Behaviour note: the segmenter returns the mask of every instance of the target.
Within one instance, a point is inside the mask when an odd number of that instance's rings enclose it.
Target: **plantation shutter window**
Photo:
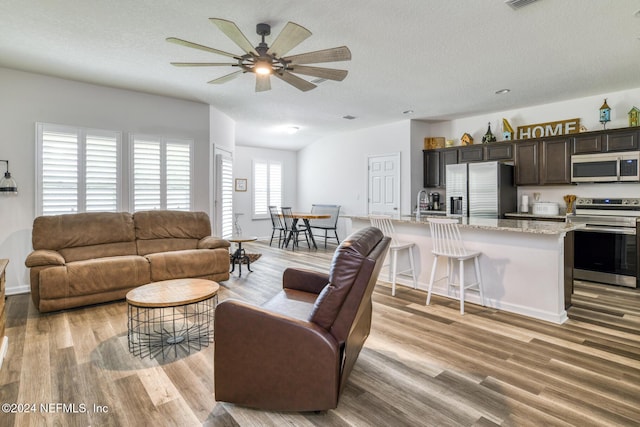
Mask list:
[[[134,211],[161,209],[179,210],[190,211],[192,204],[192,142],[184,140],[171,140],[133,135],[131,139],[132,151],[132,206]]]
[[[36,127],[36,168],[37,172],[36,183],[36,211],[38,215],[51,215],[95,211],[106,211],[115,212],[121,209],[121,189],[120,170],[121,136],[120,132],[95,130],[49,124],[38,123]]]
[[[280,162],[254,160],[253,165],[253,218],[257,219],[262,218],[269,218],[269,213],[268,206],[274,206],[280,208],[282,197],[282,166]]]

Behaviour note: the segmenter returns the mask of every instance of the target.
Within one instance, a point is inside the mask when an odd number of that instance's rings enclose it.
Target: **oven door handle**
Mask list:
[[[636,235],[636,231],[634,228],[612,227],[590,226],[586,226],[575,231],[599,232],[604,233],[618,234],[631,235]]]

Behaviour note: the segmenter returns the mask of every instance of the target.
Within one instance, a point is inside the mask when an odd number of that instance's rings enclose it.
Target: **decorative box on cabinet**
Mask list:
[[[6,272],[5,274],[6,267],[9,261],[6,259],[0,259],[0,368],[2,367],[2,363],[7,352],[8,346],[8,339],[5,335],[6,319],[5,294],[6,282]]]

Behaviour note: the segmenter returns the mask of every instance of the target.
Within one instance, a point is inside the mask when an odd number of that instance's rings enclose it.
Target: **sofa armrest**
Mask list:
[[[210,236],[208,236],[199,240],[197,247],[199,249],[207,249],[226,248],[230,247],[230,242],[224,239],[219,238]]]
[[[33,267],[42,266],[52,265],[50,266],[61,265],[65,265],[65,259],[59,252],[51,250],[35,250],[26,257],[25,264],[29,268]]]
[[[216,400],[272,410],[320,410],[336,406],[339,387],[340,369],[340,348],[334,337],[326,330],[310,322],[294,318],[235,300],[225,300],[217,306],[215,317],[214,379]]]
[[[329,278],[328,274],[307,270],[288,268],[283,272],[283,288],[298,290],[315,294],[319,294],[322,290],[329,282]]]

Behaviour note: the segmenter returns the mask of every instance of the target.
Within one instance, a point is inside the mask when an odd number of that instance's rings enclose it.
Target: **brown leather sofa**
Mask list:
[[[35,305],[41,312],[45,312],[123,299],[128,291],[138,286],[157,281],[181,278],[203,278],[216,281],[229,280],[229,241],[210,236],[211,228],[208,215],[203,212],[159,211],[141,211],[134,214],[124,212],[116,213],[86,213],[37,217],[34,221],[32,236],[33,251],[24,262],[30,269],[31,296]]]
[[[283,290],[259,308],[230,298],[219,304],[216,310],[215,326],[214,379],[216,400],[262,409],[282,411],[317,411],[335,408],[353,366],[370,331],[372,310],[371,296],[390,241],[378,228],[367,227],[346,238],[337,248],[328,274],[287,268],[283,275]]]

